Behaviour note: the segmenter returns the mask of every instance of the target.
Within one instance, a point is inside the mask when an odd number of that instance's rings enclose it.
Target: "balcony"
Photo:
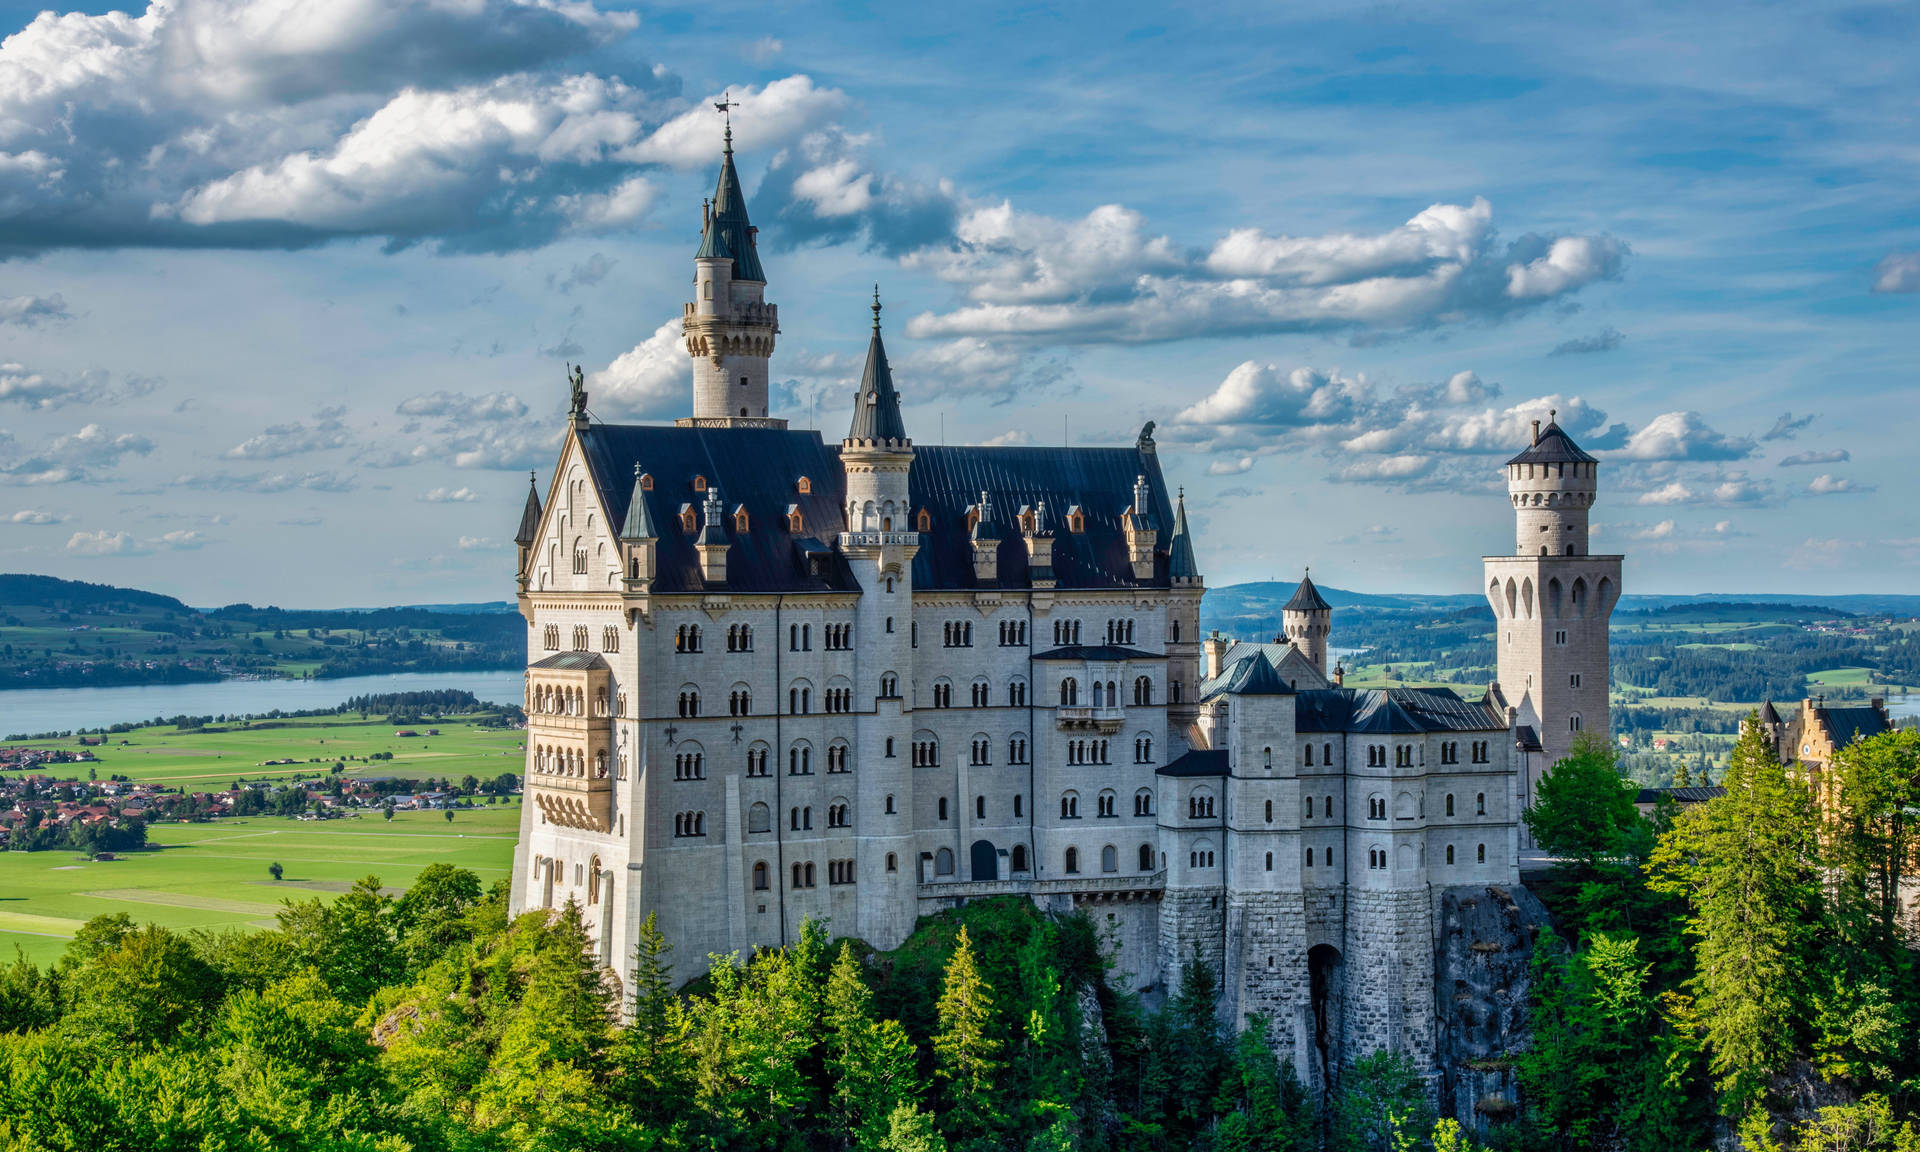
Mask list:
[[[1125,723],[1125,709],[1117,707],[1061,707],[1056,710],[1056,722],[1061,730],[1087,730],[1110,734],[1120,729]]]
[[[611,830],[612,782],[606,778],[586,778],[540,774],[526,780],[526,791],[548,822],[559,826],[604,833]]]
[[[859,531],[839,533],[839,543],[842,548],[857,547],[879,547],[894,546],[917,547],[919,543],[918,532],[877,532]]]

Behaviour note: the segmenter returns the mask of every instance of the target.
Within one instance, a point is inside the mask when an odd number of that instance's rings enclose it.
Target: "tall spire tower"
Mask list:
[[[687,350],[694,363],[693,417],[676,421],[679,425],[708,426],[786,427],[786,421],[769,417],[769,361],[778,331],[777,307],[765,301],[766,278],[757,253],[757,230],[751,225],[733,157],[730,119],[725,129],[723,161],[714,196],[703,207],[702,241],[695,257],[694,300],[684,307],[683,326]],[[716,105],[725,115],[733,105],[725,98]]]
[[[1525,765],[1523,802],[1531,807],[1538,782],[1568,751],[1576,735],[1589,731],[1605,739],[1609,732],[1609,618],[1621,592],[1622,556],[1590,554],[1588,544],[1589,513],[1597,498],[1597,460],[1574,443],[1551,417],[1545,428],[1534,420],[1532,444],[1505,464],[1510,501],[1516,517],[1516,546],[1512,554],[1484,557],[1486,593],[1496,618],[1498,685],[1516,724],[1532,731],[1519,733],[1530,762]]]

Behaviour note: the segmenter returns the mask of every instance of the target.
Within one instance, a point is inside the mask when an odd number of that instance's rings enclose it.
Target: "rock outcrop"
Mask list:
[[[1484,1132],[1488,1125],[1511,1118],[1519,1102],[1514,1057],[1530,1040],[1528,1014],[1531,969],[1536,939],[1552,927],[1546,908],[1525,887],[1476,886],[1444,889],[1440,897],[1440,926],[1435,988],[1438,1025],[1439,1114],[1457,1119],[1466,1130]]]

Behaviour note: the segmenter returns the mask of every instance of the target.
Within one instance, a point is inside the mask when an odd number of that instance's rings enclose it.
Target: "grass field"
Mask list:
[[[523,768],[523,731],[488,727],[457,720],[430,721],[408,726],[419,733],[437,728],[439,736],[397,737],[395,727],[380,720],[359,721],[356,717],[316,717],[184,732],[168,727],[149,727],[111,737],[108,745],[92,749],[100,763],[53,766],[52,775],[85,777],[89,766],[104,780],[116,774],[174,789],[200,790],[225,789],[235,780],[276,779],[324,774],[335,761],[346,758],[346,776],[385,775],[417,778],[474,776],[484,781]],[[30,747],[76,748],[78,742],[69,740],[27,742]],[[265,765],[265,760],[298,760],[292,765]],[[377,752],[393,753],[392,760],[369,760]]]
[[[450,824],[441,811],[397,812],[390,823],[376,813],[316,823],[264,816],[195,824],[154,824],[149,831],[151,849],[109,862],[89,862],[71,852],[0,853],[0,962],[10,962],[15,944],[42,965],[57,957],[76,928],[94,916],[124,910],[136,920],[181,929],[271,927],[282,900],[333,896],[370,873],[394,890],[404,889],[423,866],[443,862],[473,870],[486,886],[508,877],[520,810],[516,805],[459,810]],[[267,871],[273,861],[284,865],[284,880],[275,884]]]

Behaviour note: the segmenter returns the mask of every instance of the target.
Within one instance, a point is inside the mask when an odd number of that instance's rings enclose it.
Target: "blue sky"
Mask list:
[[[529,470],[551,464],[570,359],[586,364],[595,411],[609,419],[668,419],[687,410],[689,371],[675,328],[719,148],[712,96],[731,90],[740,158],[783,331],[773,370],[785,416],[840,435],[864,347],[867,294],[879,280],[910,429],[923,442],[1126,443],[1152,418],[1171,481],[1186,486],[1210,583],[1290,576],[1306,563],[1333,585],[1373,590],[1467,590],[1511,531],[1496,466],[1549,407],[1607,462],[1596,547],[1626,552],[1639,591],[1908,591],[1920,562],[1911,449],[1920,430],[1919,10],[1911,5],[1375,5],[1337,15],[1268,5],[1209,5],[1205,19],[1147,6],[618,5],[569,0],[178,0],[145,12],[0,5],[0,399],[0,568],[164,589],[195,601],[334,605],[496,599],[511,593],[511,535]]]

